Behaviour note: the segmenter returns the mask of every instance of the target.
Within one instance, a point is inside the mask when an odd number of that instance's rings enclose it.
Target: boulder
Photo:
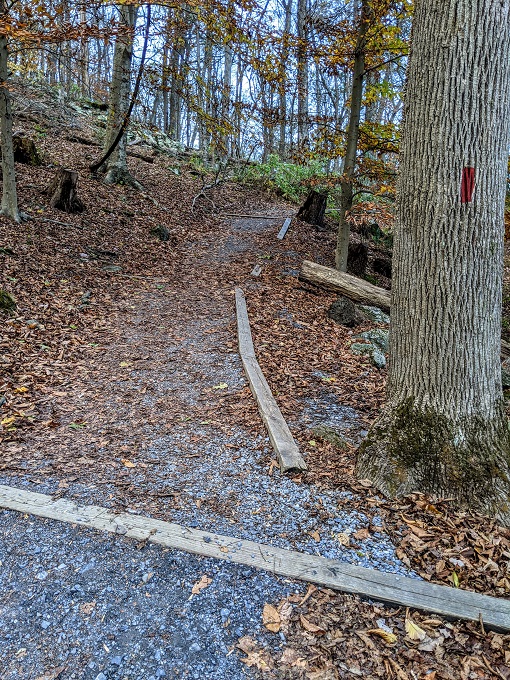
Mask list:
[[[328,317],[340,324],[349,327],[353,327],[362,323],[366,319],[360,311],[358,307],[350,300],[343,296],[339,296],[332,304],[328,310]]]
[[[375,329],[361,333],[359,337],[365,340],[374,345],[384,352],[386,353],[388,350],[389,336],[389,330],[380,328],[379,329]]]
[[[377,323],[390,324],[390,319],[389,315],[383,312],[380,308],[372,306],[368,306],[362,305],[360,309],[365,316],[369,319]]]

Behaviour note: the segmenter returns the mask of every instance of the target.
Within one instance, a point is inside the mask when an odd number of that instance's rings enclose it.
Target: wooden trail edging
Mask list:
[[[246,375],[252,392],[256,400],[260,414],[268,432],[272,444],[278,459],[282,472],[293,470],[306,470],[307,466],[273,396],[256,358],[250,328],[245,298],[243,292],[240,288],[235,288],[239,350]]]
[[[277,239],[282,240],[285,236],[290,226],[292,219],[293,218],[286,218],[284,222],[280,231],[277,236]]]
[[[321,557],[211,533],[155,519],[123,513],[116,513],[99,506],[80,506],[66,499],[52,500],[52,496],[0,485],[0,507],[25,513],[118,534],[139,541],[147,541],[167,547],[268,571],[280,576],[313,583],[344,592],[358,594],[375,600],[432,612],[452,619],[482,620],[485,627],[503,631],[510,631],[510,601],[423,581],[372,570]]]

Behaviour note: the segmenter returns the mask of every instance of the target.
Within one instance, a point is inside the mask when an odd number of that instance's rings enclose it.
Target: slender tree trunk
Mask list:
[[[109,113],[104,148],[106,152],[115,140],[124,120],[125,114],[128,107],[131,87],[131,68],[133,52],[133,36],[137,18],[138,8],[133,5],[121,5],[119,9],[123,28],[127,28],[129,32],[118,36],[115,43],[112,80],[110,90]],[[105,181],[109,183],[115,183],[132,182],[127,166],[127,136],[123,135],[114,152],[107,161]]]
[[[406,96],[395,236],[387,406],[359,450],[357,473],[391,496],[417,491],[451,497],[462,505],[493,514],[510,524],[510,447],[508,423],[503,408],[500,360],[501,304],[504,225],[503,221],[510,128],[510,0],[420,0],[416,5]]]
[[[2,153],[3,188],[0,213],[18,222],[20,218],[18,207],[13,144],[13,125],[10,93],[8,87],[9,72],[8,65],[8,43],[6,34],[0,34],[0,126]],[[6,15],[7,9],[5,0],[0,0],[0,19]]]
[[[308,108],[308,60],[307,29],[306,25],[308,5],[308,0],[297,0],[297,37],[298,41],[297,52],[297,113],[298,135],[297,141],[299,149],[307,145],[309,133]]]
[[[280,159],[284,160],[286,156],[287,140],[286,136],[287,128],[287,80],[286,76],[290,51],[289,46],[289,40],[291,28],[292,12],[292,0],[288,0],[284,5],[285,15],[285,19],[280,70],[279,93],[279,115],[280,119],[279,138],[279,145],[278,147]]]
[[[358,34],[355,50],[352,80],[350,113],[346,139],[346,147],[342,179],[340,183],[341,189],[341,195],[339,215],[339,223],[335,256],[336,268],[341,271],[346,271],[347,267],[350,227],[347,216],[352,207],[353,197],[353,184],[359,135],[359,129],[363,95],[363,82],[365,67],[366,40],[370,17],[369,0],[362,0]]]

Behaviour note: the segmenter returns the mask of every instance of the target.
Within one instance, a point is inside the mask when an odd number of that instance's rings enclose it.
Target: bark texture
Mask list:
[[[50,202],[50,207],[61,210],[68,213],[81,213],[84,209],[84,205],[77,195],[76,188],[77,187],[78,173],[69,169],[59,168],[47,191],[51,197]]]
[[[394,497],[415,490],[456,498],[457,503],[510,520],[510,448],[508,422],[503,409],[500,362],[501,301],[504,224],[503,220],[510,122],[510,0],[419,0],[416,6],[406,96],[394,249],[388,391],[388,404],[359,451],[357,475],[372,480],[380,490]]]
[[[109,114],[104,148],[106,152],[113,144],[123,123],[128,106],[131,86],[131,68],[133,53],[133,36],[137,18],[138,8],[133,5],[121,5],[119,9],[123,29],[129,31],[119,35],[116,40],[114,56],[112,82],[110,89]],[[119,183],[135,184],[128,170],[127,163],[127,136],[123,135],[116,148],[106,163],[105,183]]]
[[[8,43],[6,34],[1,34],[0,39],[0,130],[2,150],[2,197],[0,213],[18,222],[20,221],[18,206],[16,185],[13,140],[13,128],[11,98],[7,85],[9,76],[8,57]],[[0,4],[0,18],[4,18],[7,11],[6,2],[2,0]]]

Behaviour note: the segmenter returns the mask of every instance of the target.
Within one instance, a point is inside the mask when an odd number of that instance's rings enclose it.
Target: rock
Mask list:
[[[8,293],[0,288],[0,310],[11,312],[16,310],[16,302],[14,298]]]
[[[317,437],[327,441],[341,449],[345,449],[347,446],[347,442],[334,428],[324,424],[322,424],[312,428],[313,434]]]
[[[501,372],[502,374],[502,386],[504,390],[510,389],[510,359],[506,359],[506,360],[502,362]]]
[[[376,347],[373,351],[371,355],[372,361],[376,367],[380,369],[386,367],[386,358],[384,353],[380,349]]]
[[[378,368],[384,368],[386,365],[386,358],[384,354],[381,350],[381,348],[372,343],[354,343],[350,348],[353,353],[357,355],[365,355],[369,356],[373,364]]]
[[[361,333],[359,337],[369,341],[373,345],[374,345],[384,352],[388,352],[389,330],[385,329],[375,329]]]
[[[360,306],[360,309],[365,316],[370,320],[379,323],[390,324],[390,317],[380,309],[378,307],[368,306]]]
[[[165,242],[169,241],[171,236],[171,232],[163,225],[159,225],[151,229],[151,233],[162,241]]]
[[[328,317],[340,324],[348,327],[352,327],[360,324],[365,320],[364,316],[353,302],[344,296],[339,296],[332,304],[328,310]]]

